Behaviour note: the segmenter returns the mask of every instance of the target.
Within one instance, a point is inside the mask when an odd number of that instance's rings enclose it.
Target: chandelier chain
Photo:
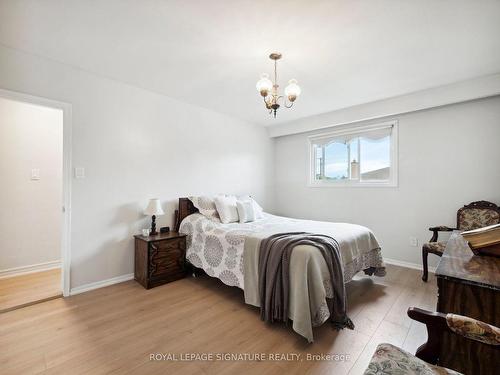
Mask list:
[[[274,79],[275,77],[274,85],[277,85],[277,60],[274,60],[274,77],[275,75]]]

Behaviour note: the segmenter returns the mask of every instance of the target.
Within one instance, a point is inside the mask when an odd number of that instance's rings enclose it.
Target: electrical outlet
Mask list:
[[[409,238],[410,246],[417,247],[418,247],[418,239],[415,237],[412,236]]]

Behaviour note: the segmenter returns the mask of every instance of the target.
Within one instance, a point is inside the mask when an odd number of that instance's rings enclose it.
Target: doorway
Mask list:
[[[0,313],[51,299],[69,295],[70,233],[70,154],[71,139],[70,134],[71,105],[47,99],[0,89],[0,178],[1,184],[0,209]]]

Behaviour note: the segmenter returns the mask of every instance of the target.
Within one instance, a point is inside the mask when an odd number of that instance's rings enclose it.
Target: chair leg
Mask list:
[[[428,278],[428,252],[427,250],[423,248],[422,251],[423,272],[422,279],[425,282],[427,282]]]

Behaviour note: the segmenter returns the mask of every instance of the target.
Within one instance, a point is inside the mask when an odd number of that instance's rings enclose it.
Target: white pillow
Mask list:
[[[210,197],[204,196],[190,196],[189,199],[198,210],[201,214],[214,221],[220,222],[220,218],[215,205],[214,199]]]
[[[240,201],[250,201],[252,202],[255,215],[255,220],[260,219],[261,219],[264,217],[263,212],[264,212],[262,207],[249,195],[239,196],[238,199]]]
[[[220,217],[221,222],[225,224],[234,222],[238,222],[239,218],[236,203],[237,201],[235,196],[218,196],[214,199],[217,210]]]
[[[248,200],[244,201],[238,201],[236,202],[239,219],[239,222],[242,223],[255,221],[255,214],[253,202],[251,200]]]

